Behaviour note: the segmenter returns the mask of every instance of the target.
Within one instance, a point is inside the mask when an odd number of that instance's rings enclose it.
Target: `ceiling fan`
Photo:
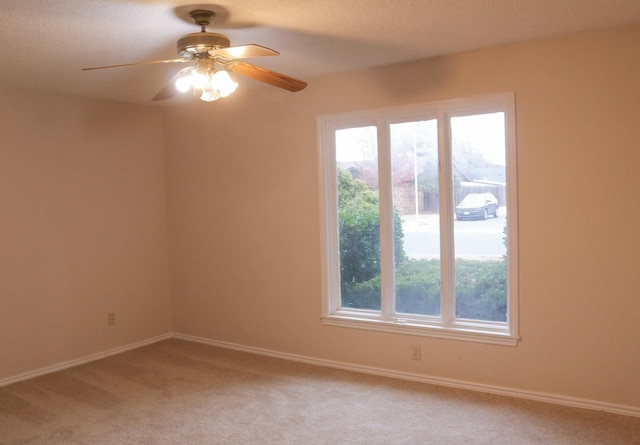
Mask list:
[[[201,31],[185,35],[177,41],[177,48],[180,58],[166,60],[137,62],[113,65],[82,68],[82,71],[150,64],[195,62],[195,64],[178,72],[151,100],[157,101],[169,99],[179,92],[191,91],[205,101],[209,102],[230,95],[238,85],[229,76],[227,72],[235,73],[293,92],[299,91],[305,88],[308,83],[283,74],[239,60],[248,58],[279,55],[278,51],[256,44],[237,46],[231,46],[228,38],[221,34],[207,32],[206,28],[216,15],[213,11],[201,9],[188,12],[194,23],[201,27]]]

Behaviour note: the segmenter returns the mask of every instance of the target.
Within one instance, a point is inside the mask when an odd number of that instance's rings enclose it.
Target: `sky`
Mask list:
[[[451,124],[454,143],[463,143],[480,150],[486,159],[497,165],[505,165],[505,131],[504,114],[500,112],[487,114],[456,117],[451,118]],[[376,129],[372,126],[337,130],[336,135],[337,162],[350,162],[376,158]],[[420,125],[425,133],[424,138],[433,140],[435,136],[435,125]],[[394,126],[394,131],[403,131],[402,127],[413,133],[413,126],[403,124]]]

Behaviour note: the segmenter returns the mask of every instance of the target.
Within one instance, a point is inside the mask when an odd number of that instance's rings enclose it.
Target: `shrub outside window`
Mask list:
[[[486,96],[320,117],[321,196],[323,216],[323,319],[325,324],[508,345],[517,345],[517,208],[514,97],[512,93]]]

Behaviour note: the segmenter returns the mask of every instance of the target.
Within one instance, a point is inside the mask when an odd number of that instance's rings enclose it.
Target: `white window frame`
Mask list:
[[[518,344],[518,217],[516,167],[515,98],[513,92],[460,99],[323,116],[318,117],[321,220],[322,321],[326,325],[468,341],[513,346]],[[394,315],[393,298],[386,297],[394,293],[393,266],[392,210],[389,125],[394,123],[438,119],[438,143],[440,196],[452,196],[451,141],[450,119],[454,117],[489,113],[503,112],[505,116],[505,134],[508,220],[507,225],[507,322],[456,319],[453,312],[454,296],[447,283],[453,283],[453,250],[447,246],[453,246],[453,203],[451,199],[441,199],[440,210],[442,276],[447,278],[442,281],[441,317]],[[382,298],[380,311],[341,308],[340,283],[335,134],[337,130],[364,126],[376,126],[378,130],[378,156],[379,160],[380,202]]]

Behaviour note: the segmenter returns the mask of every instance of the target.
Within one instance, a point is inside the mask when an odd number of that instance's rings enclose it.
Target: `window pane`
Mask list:
[[[506,178],[504,112],[451,118],[452,146],[453,185],[455,211],[454,238],[456,316],[460,318],[493,321],[506,321],[507,305],[507,278],[506,223],[507,214],[506,197]]]
[[[347,308],[370,309],[379,310],[381,306],[380,275],[380,221],[379,214],[377,135],[376,126],[343,129],[336,131],[336,150],[338,193],[339,244],[340,262],[341,306]]]
[[[438,159],[437,132],[437,120],[428,120],[394,124],[390,125],[392,179],[394,212],[395,282],[395,311],[402,313],[439,316],[440,312],[440,247]]]

